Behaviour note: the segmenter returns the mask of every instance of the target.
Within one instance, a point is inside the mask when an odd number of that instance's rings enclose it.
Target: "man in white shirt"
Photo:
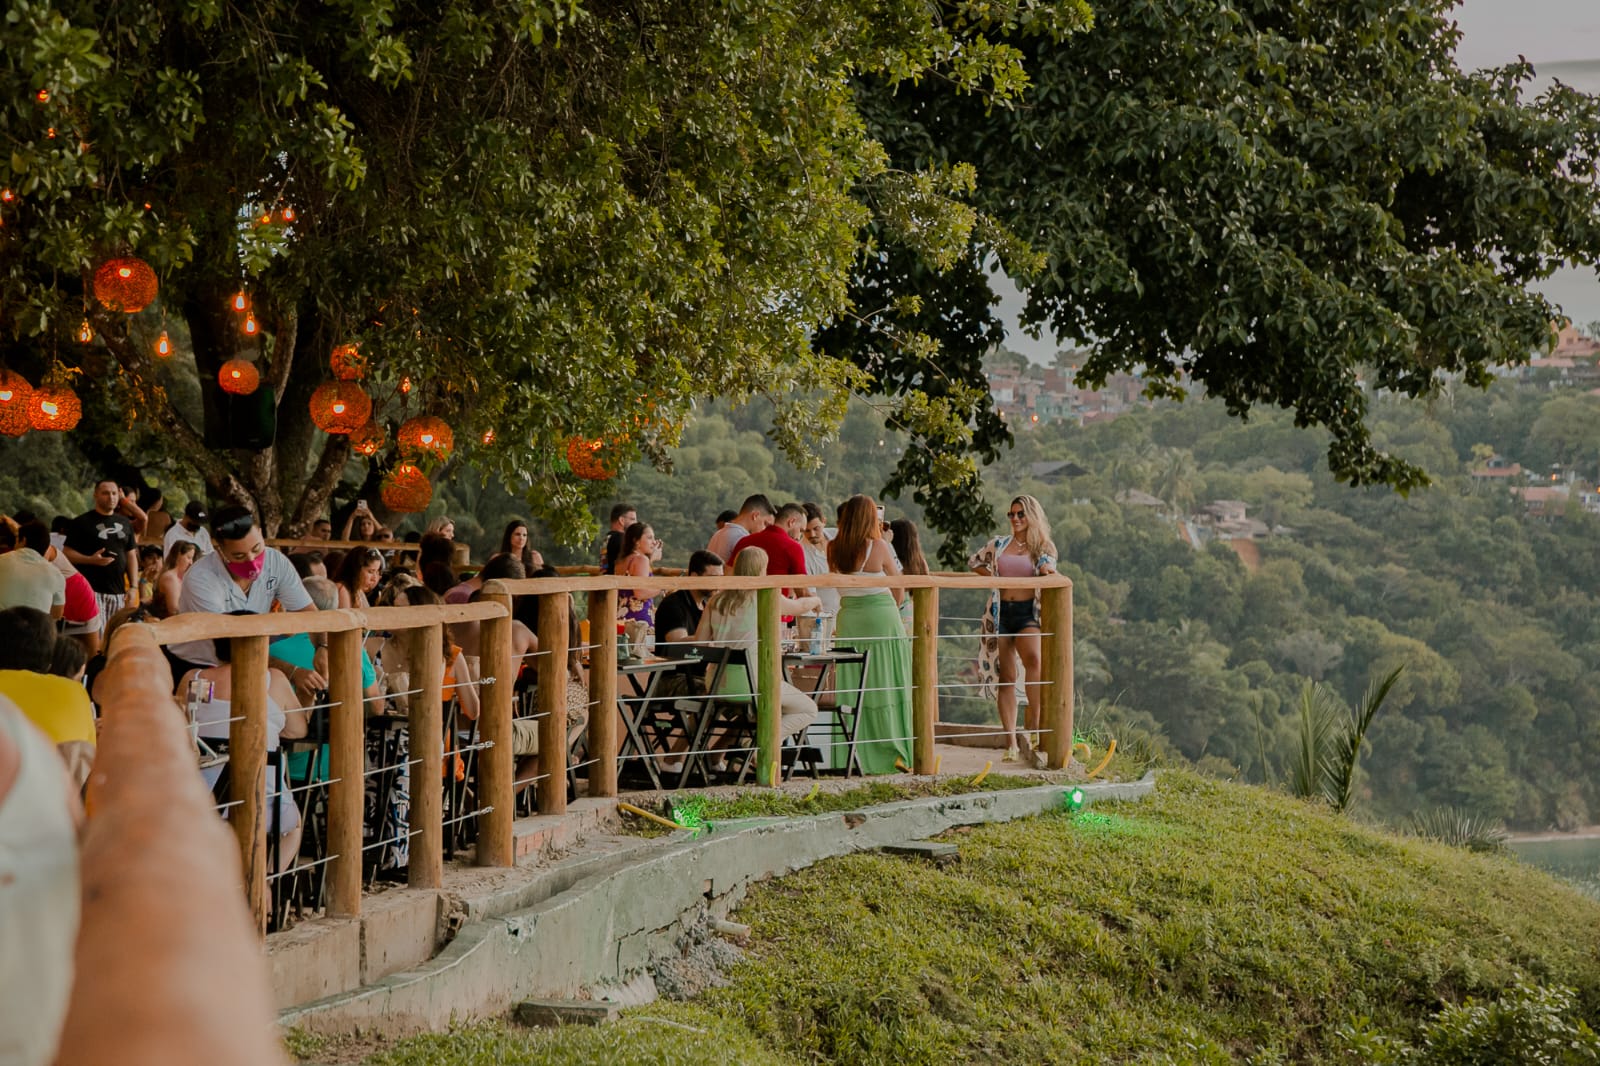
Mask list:
[[[745,537],[763,531],[774,520],[775,510],[769,499],[763,494],[754,494],[744,501],[738,515],[715,532],[712,536],[706,549],[719,557],[727,564],[731,561],[738,545]]]
[[[267,546],[251,512],[243,506],[224,506],[211,521],[216,550],[195,563],[184,577],[179,600],[179,613],[202,612],[221,614],[244,612],[264,614],[280,603],[286,611],[312,611],[316,609],[292,563],[279,551]],[[211,640],[174,644],[169,650],[171,657],[187,667],[215,665],[217,661]],[[293,683],[320,690],[326,681],[315,672],[285,664],[279,666]]]
[[[195,543],[200,556],[211,554],[214,550],[210,534],[205,526],[208,516],[203,503],[198,500],[191,500],[186,504],[182,517],[169,528],[163,539],[162,550],[164,558],[170,554],[174,544],[185,541]]]
[[[59,620],[62,616],[65,604],[65,580],[60,570],[43,557],[50,547],[49,531],[40,523],[36,521],[22,524],[16,531],[16,548],[0,555],[0,610],[20,606],[30,607]]]

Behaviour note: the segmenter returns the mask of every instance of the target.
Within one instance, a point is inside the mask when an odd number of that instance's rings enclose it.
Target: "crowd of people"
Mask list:
[[[411,551],[388,550],[392,536],[359,501],[343,524],[341,536],[375,543],[323,546],[334,525],[323,518],[290,554],[269,546],[249,508],[188,502],[174,519],[161,496],[105,479],[94,486],[90,510],[46,523],[31,513],[0,514],[0,913],[41,915],[31,937],[0,937],[0,974],[29,966],[40,976],[35,999],[60,993],[39,954],[69,944],[76,918],[41,901],[70,898],[76,887],[72,845],[96,748],[94,680],[113,630],[125,622],[196,612],[224,615],[474,602],[490,580],[558,575],[532,546],[527,522],[509,522],[495,552],[480,569],[463,568],[450,518],[434,518]],[[837,689],[859,693],[855,752],[863,773],[888,773],[911,761],[911,648],[907,597],[897,578],[929,572],[914,522],[888,521],[872,498],[856,494],[837,506],[832,525],[817,503],[774,504],[758,493],[722,515],[688,560],[688,576],[785,577],[778,610],[800,628],[831,626],[835,648],[868,654],[838,667]],[[629,579],[612,624],[645,647],[729,649],[748,657],[757,645],[756,594],[746,589],[663,591],[656,576],[664,545],[631,505],[617,504],[600,545],[599,570]],[[996,589],[984,622],[985,657],[1011,759],[1035,759],[1029,739],[1038,729],[1039,701],[1028,697],[1026,726],[1018,730],[1018,694],[1040,685],[1040,611],[1034,588]],[[176,683],[173,695],[194,729],[202,777],[214,785],[223,771],[238,670],[231,640],[188,641],[165,649]],[[269,750],[304,734],[328,687],[327,634],[297,634],[270,643],[266,671]],[[1010,530],[988,542],[969,561],[974,572],[1007,579],[1055,573],[1057,551],[1038,500],[1019,495],[1006,511]],[[406,644],[369,632],[362,643],[362,687],[369,706],[403,710],[413,671]],[[446,626],[441,697],[465,724],[478,717],[479,624]],[[279,868],[294,864],[303,815],[274,765],[268,783]],[[581,734],[589,707],[575,612],[569,612],[568,737]],[[779,693],[780,734],[797,743],[819,715],[812,697],[785,680]],[[525,668],[538,648],[538,597],[513,597],[513,653]],[[539,731],[531,720],[517,720],[512,733],[518,780],[532,780],[538,771]],[[752,671],[726,659],[705,690],[737,701],[753,695]],[[868,579],[842,588],[813,587],[810,577],[839,573]],[[404,864],[403,823],[386,854]],[[60,862],[19,862],[23,854],[58,857]],[[406,766],[404,739],[388,761]],[[0,1060],[12,1050],[0,1023]],[[368,762],[384,758],[368,738]]]

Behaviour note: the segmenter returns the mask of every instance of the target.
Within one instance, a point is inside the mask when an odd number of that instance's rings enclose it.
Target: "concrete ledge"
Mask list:
[[[327,919],[302,924],[281,934],[275,934],[265,942],[271,985],[278,1009],[348,991],[361,986],[361,927],[359,919]]]
[[[642,843],[617,863],[600,856],[584,857],[570,886],[523,910],[470,922],[435,958],[356,990],[281,1012],[280,1023],[322,1033],[374,1032],[394,1034],[444,1028],[453,1020],[503,1013],[523,999],[578,999],[595,983],[622,981],[673,950],[676,938],[706,912],[722,918],[742,899],[751,883],[800,870],[824,858],[927,838],[957,826],[1006,821],[1060,809],[1067,784],[912,800],[842,814],[718,823],[696,837],[684,832]],[[1137,783],[1083,784],[1088,803],[1139,799],[1154,790],[1153,773]]]
[[[361,920],[362,940],[360,953],[363,984],[417,965],[432,957],[439,944],[440,936],[439,892],[432,890],[398,888],[363,900]]]

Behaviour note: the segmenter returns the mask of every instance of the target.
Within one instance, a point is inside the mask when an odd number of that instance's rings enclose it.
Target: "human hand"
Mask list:
[[[89,559],[90,565],[103,566],[112,563],[114,558],[107,548],[102,547],[95,552]]]
[[[325,690],[327,686],[327,682],[323,675],[314,668],[295,668],[292,672],[291,681],[305,692],[319,692]]]

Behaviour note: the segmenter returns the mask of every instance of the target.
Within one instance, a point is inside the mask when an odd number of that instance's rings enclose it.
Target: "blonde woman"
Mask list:
[[[753,589],[727,589],[716,592],[708,600],[695,635],[695,640],[746,652],[746,667],[731,668],[710,682],[713,691],[725,695],[749,696],[755,691],[750,677],[757,647],[758,621],[755,606],[757,592]],[[808,728],[818,715],[814,700],[785,679],[782,683],[780,699],[780,741]],[[736,554],[732,576],[753,577],[766,576],[769,559],[763,548],[749,547]],[[798,615],[818,610],[821,600],[815,596],[791,598],[779,592],[779,613],[786,615]]]
[[[1038,761],[1033,739],[1039,729],[1040,703],[1037,693],[1041,678],[1040,606],[1037,589],[997,589],[991,599],[985,624],[986,639],[992,624],[996,641],[995,650],[998,683],[997,704],[1001,723],[1007,737],[1006,761],[1016,761],[1020,756],[1017,728],[1017,678],[1019,661],[1026,680],[1026,728],[1020,739],[1028,762]],[[1028,494],[1014,497],[1006,511],[1011,533],[996,537],[971,557],[968,564],[979,575],[1011,578],[1056,574],[1057,552],[1048,520],[1038,500]]]

